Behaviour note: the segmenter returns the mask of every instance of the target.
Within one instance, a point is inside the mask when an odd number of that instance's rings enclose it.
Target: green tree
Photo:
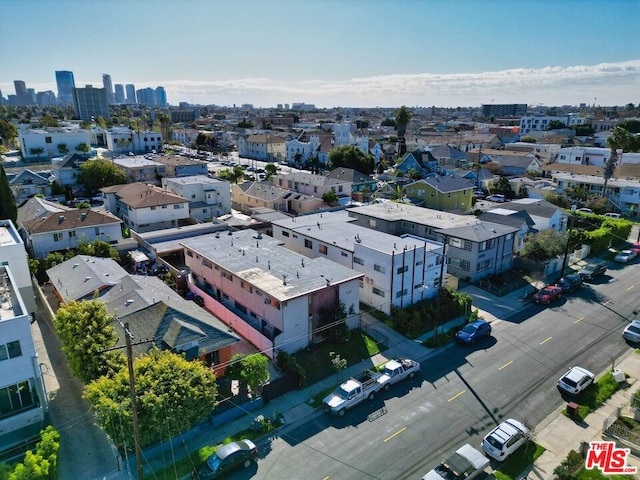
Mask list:
[[[3,119],[0,119],[0,136],[5,140],[7,144],[12,145],[13,141],[18,135],[16,127],[11,123]]]
[[[547,129],[550,130],[562,129],[567,128],[566,124],[560,121],[556,120],[551,120],[548,124]]]
[[[595,129],[593,127],[591,123],[586,123],[581,125],[576,125],[572,128],[575,130],[575,135],[578,136],[589,136],[594,134],[595,133]]]
[[[394,127],[395,130],[396,125],[395,121],[391,118],[386,118],[381,122],[381,126],[387,126]]]
[[[567,233],[558,231],[551,229],[546,229],[534,233],[530,233],[526,236],[526,240],[523,247],[520,252],[520,256],[528,257],[533,259],[542,261],[554,258],[559,255],[563,255],[567,240]]]
[[[537,140],[534,138],[530,136],[525,136],[521,138],[520,141],[526,143],[537,143]]]
[[[492,185],[492,189],[493,193],[497,193],[505,195],[506,197],[510,199],[514,197],[514,192],[509,181],[507,177],[503,175],[501,175],[498,180],[494,181]]]
[[[244,119],[238,123],[237,126],[240,128],[253,128],[254,126],[254,125],[250,120]]]
[[[338,197],[334,191],[333,190],[329,190],[322,195],[322,200],[328,205],[332,205],[338,202]]]
[[[347,360],[342,358],[339,353],[333,352],[328,352],[331,359],[331,362],[336,371],[336,381],[339,382],[341,381],[341,373],[347,366]]]
[[[318,312],[320,320],[319,321],[322,333],[329,343],[339,343],[349,339],[350,335],[349,329],[346,323],[347,317],[347,312],[344,303],[340,301],[336,301],[331,305],[319,308]]]
[[[408,175],[410,179],[414,180],[418,180],[422,178],[421,174],[420,173],[417,169],[413,168],[410,168],[408,172]]]
[[[369,127],[370,123],[368,120],[356,120],[356,128],[359,129],[365,129]]]
[[[98,299],[81,301],[73,301],[60,307],[56,315],[54,323],[70,368],[74,374],[86,383],[105,375],[109,375],[120,369],[124,362],[123,354],[115,350],[107,352],[103,350],[116,346],[117,336],[111,324],[113,317],[108,314],[106,304]]]
[[[103,187],[127,183],[126,175],[123,170],[109,160],[101,158],[97,158],[83,163],[80,167],[80,174],[76,182],[84,186],[85,191],[94,192]]]
[[[394,113],[394,120],[397,127],[397,131],[399,142],[399,149],[398,156],[401,157],[405,154],[407,150],[406,145],[406,140],[405,136],[407,127],[410,121],[413,116],[413,112],[407,107],[403,105],[398,109]]]
[[[167,113],[163,112],[157,116],[160,125],[160,129],[164,143],[168,143],[170,141],[171,133],[171,126],[172,124],[170,116]]]
[[[108,127],[107,123],[104,117],[100,116],[98,116],[95,121],[96,125],[104,129],[107,129]]]
[[[86,120],[82,120],[79,125],[79,128],[84,130],[91,129],[92,125],[92,124],[90,121]]]
[[[10,219],[17,228],[17,208],[14,196],[9,184],[3,164],[0,164],[0,219]]]
[[[240,166],[234,166],[233,170],[227,169],[223,169],[218,172],[217,176],[222,179],[226,180],[232,183],[237,183],[240,179],[244,178],[244,169]]]
[[[63,155],[69,153],[69,150],[66,143],[59,143],[57,146],[59,153]]]
[[[216,404],[217,388],[214,374],[203,363],[188,361],[181,355],[153,348],[149,353],[136,359],[133,366],[137,393],[137,406],[142,448],[186,431],[212,413]],[[84,390],[84,397],[91,403],[91,408],[96,414],[99,425],[110,437],[121,451],[125,444],[129,446],[134,445],[132,423],[132,414],[128,371],[127,367],[123,367],[114,376],[104,376],[87,385]]]
[[[91,149],[90,145],[85,142],[83,142],[76,145],[75,150],[81,153],[85,153],[86,154],[90,152],[92,150]]]
[[[267,358],[261,354],[253,354],[249,355],[239,354],[234,354],[231,358],[225,374],[227,378],[238,381],[242,387],[247,388],[255,396],[259,396],[261,390],[261,386],[269,379],[268,364]]]
[[[38,158],[39,160],[40,156],[44,153],[44,148],[40,147],[35,147],[37,148],[31,148],[29,149],[29,153],[32,155],[36,155]]]
[[[102,240],[95,240],[92,242],[88,242],[85,236],[80,238],[76,252],[79,255],[88,255],[103,258],[110,258],[119,262],[120,258],[118,251],[108,243]]]
[[[195,142],[197,147],[200,150],[202,146],[205,150],[212,151],[216,147],[217,143],[216,138],[212,135],[199,132]]]
[[[36,446],[35,452],[31,450],[27,451],[23,462],[15,465],[13,472],[8,475],[8,480],[57,480],[58,476],[58,453],[60,445],[60,434],[50,425],[40,432],[41,439]]]
[[[46,114],[41,117],[40,121],[40,125],[43,127],[58,127],[59,125],[58,120],[53,117],[53,116],[49,114]]]
[[[352,145],[344,145],[330,151],[329,155],[329,159],[332,169],[343,167],[346,168],[351,168],[367,175],[373,173],[375,168],[375,160],[372,155],[363,153],[360,149]]]
[[[265,171],[268,177],[270,177],[277,174],[277,167],[276,165],[272,163],[269,163],[265,165]]]
[[[636,134],[640,133],[640,120],[634,119],[629,119],[621,122],[616,125],[623,129],[631,133],[635,133]],[[634,104],[629,104],[632,105]]]

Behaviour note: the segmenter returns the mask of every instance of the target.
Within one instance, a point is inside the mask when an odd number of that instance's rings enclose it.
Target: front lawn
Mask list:
[[[600,470],[596,469],[588,470],[584,467],[585,463],[585,459],[577,452],[575,450],[571,450],[567,456],[558,467],[555,468],[553,472],[558,480],[605,480],[609,479],[618,480],[629,480],[634,477],[628,475],[604,475]]]
[[[325,341],[319,344],[315,344],[292,355],[300,366],[304,368],[306,376],[306,381],[307,385],[312,385],[329,376],[337,373],[331,361],[330,352],[334,352],[347,361],[347,367],[348,367],[367,359],[387,348],[383,345],[379,344],[360,329],[353,329],[350,338],[347,342],[330,343]]]
[[[587,415],[598,408],[616,392],[620,388],[620,384],[614,380],[611,372],[607,372],[607,373],[590,386],[575,399],[579,406],[578,413],[580,420],[584,420]],[[562,412],[567,415],[566,408]]]
[[[545,450],[543,447],[529,440],[506,460],[494,473],[495,478],[498,480],[510,480],[519,478],[519,477],[525,469],[534,463],[536,459],[540,457]]]

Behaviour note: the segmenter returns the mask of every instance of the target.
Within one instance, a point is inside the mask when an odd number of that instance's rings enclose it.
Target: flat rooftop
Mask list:
[[[453,228],[477,224],[478,222],[477,218],[471,215],[461,215],[412,205],[393,202],[385,202],[352,208],[348,208],[347,211],[353,214],[360,214],[388,221],[400,221],[404,220],[441,229]]]

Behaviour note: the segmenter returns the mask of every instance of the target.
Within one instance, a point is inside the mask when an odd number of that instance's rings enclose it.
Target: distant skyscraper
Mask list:
[[[131,104],[135,104],[137,103],[135,87],[134,84],[126,84],[125,89],[126,87],[126,103]]]
[[[108,74],[103,74],[102,76],[103,82],[103,86],[106,92],[109,104],[113,104],[114,102],[113,86],[112,85],[111,76]]]
[[[136,93],[137,103],[141,105],[152,107],[159,105],[158,104],[156,96],[156,90],[149,87],[137,90]]]
[[[54,92],[50,90],[46,91],[36,93],[37,104],[41,106],[51,106],[56,105],[56,98]]]
[[[115,103],[118,104],[124,104],[126,103],[125,98],[125,93],[124,86],[121,84],[116,84],[114,85],[115,89]]]
[[[58,94],[58,103],[61,105],[73,105],[73,88],[75,88],[75,84],[73,72],[69,71],[55,71]]]
[[[19,105],[29,105],[30,96],[27,90],[25,82],[21,80],[14,80],[14,84],[17,100]]]
[[[73,88],[73,94],[74,106],[77,116],[82,120],[86,120],[90,121],[95,120],[99,115],[106,119],[110,119],[106,89],[102,88],[93,88],[90,84],[83,88]]]
[[[37,103],[37,98],[36,94],[35,89],[31,88],[27,88],[27,104],[32,105],[36,105]]]
[[[158,86],[155,91],[157,103],[157,106],[161,107],[165,107],[167,104],[166,92],[163,86]]]

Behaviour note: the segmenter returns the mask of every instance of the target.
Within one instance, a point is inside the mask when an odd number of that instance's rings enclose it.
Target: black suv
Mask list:
[[[557,284],[557,286],[561,288],[563,293],[571,293],[581,287],[583,281],[582,277],[578,274],[571,274],[561,278]]]
[[[577,273],[585,281],[592,280],[596,277],[604,275],[607,269],[605,265],[601,264],[589,264]]]

